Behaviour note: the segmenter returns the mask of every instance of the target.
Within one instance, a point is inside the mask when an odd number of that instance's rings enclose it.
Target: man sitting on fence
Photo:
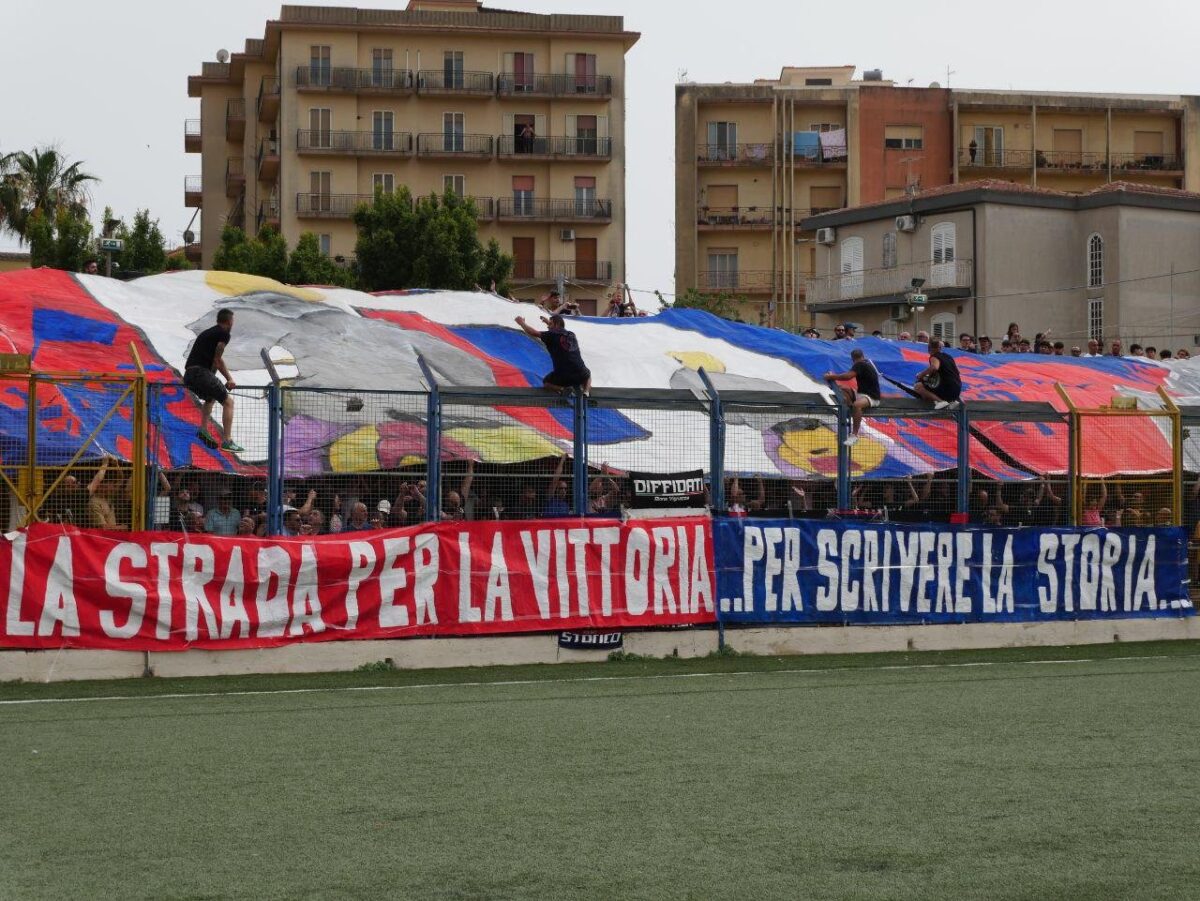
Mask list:
[[[846,446],[853,446],[858,440],[864,410],[880,405],[880,393],[879,374],[875,366],[859,348],[851,351],[852,366],[848,371],[840,373],[828,372],[824,374],[825,381],[836,382],[855,380],[857,388],[840,387],[845,399],[851,410],[852,418],[852,427],[851,432],[844,442]]]
[[[220,309],[217,314],[217,324],[200,333],[193,344],[186,362],[183,381],[185,386],[203,401],[203,415],[198,437],[210,446],[217,448],[218,444],[208,432],[214,403],[219,403],[223,406],[221,448],[236,453],[242,452],[243,448],[231,440],[230,436],[233,422],[233,400],[228,391],[237,386],[223,360],[223,351],[230,341],[234,315],[230,309]],[[224,386],[215,376],[218,369],[225,378]]]
[[[549,317],[542,317],[542,321],[548,325],[549,331],[540,332],[526,323],[524,317],[516,317],[516,323],[531,337],[540,340],[547,349],[553,364],[553,370],[543,378],[543,387],[561,393],[572,388],[580,389],[584,395],[590,394],[591,374],[581,357],[578,342],[574,333],[566,330],[563,316],[556,314]]]
[[[962,387],[959,371],[953,358],[945,352],[943,342],[934,337],[928,343],[929,365],[918,375],[913,392],[920,398],[933,403],[935,409],[940,410],[958,402]]]

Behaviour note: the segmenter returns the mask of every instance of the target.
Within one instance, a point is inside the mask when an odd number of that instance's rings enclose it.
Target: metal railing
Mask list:
[[[225,224],[241,228],[245,228],[245,195],[243,191],[234,201],[230,208],[225,220]]]
[[[417,155],[442,155],[492,157],[494,152],[494,140],[491,135],[450,133],[422,133],[417,135]]]
[[[417,73],[416,88],[418,93],[431,94],[485,94],[490,95],[495,93],[495,76],[492,72],[470,71],[421,70]]]
[[[611,157],[612,149],[611,138],[586,136],[530,137],[516,137],[509,135],[504,135],[497,138],[497,152],[500,157],[513,157],[530,156],[576,158],[583,157],[607,159]]]
[[[265,224],[276,224],[280,221],[281,213],[279,195],[273,194],[260,203],[257,212],[256,226],[257,230],[261,230]]]
[[[295,72],[295,86],[302,90],[325,90],[337,92],[378,91],[403,93],[411,91],[413,83],[412,74],[409,70],[384,67],[372,68],[335,67],[300,65]]]
[[[734,292],[739,291],[756,291],[771,290],[777,283],[781,276],[773,270],[702,270],[697,272],[697,288],[701,290]]]
[[[697,161],[703,163],[739,164],[754,165],[769,165],[775,160],[776,146],[772,141],[764,143],[705,143],[697,145]]]
[[[184,124],[185,140],[185,146],[189,145],[194,142],[197,143],[202,139],[202,123],[200,119],[187,119]]]
[[[756,206],[714,207],[703,206],[697,208],[697,224],[712,227],[772,227],[777,220],[773,208]],[[785,223],[788,221],[786,212],[778,220]]]
[[[227,98],[226,109],[226,120],[244,120],[246,112],[245,107],[245,99],[240,97]]]
[[[806,283],[806,299],[809,305],[873,297],[895,296],[898,300],[907,292],[912,291],[912,279],[919,278],[924,280],[922,291],[927,294],[941,288],[970,289],[973,284],[973,262],[964,258],[945,263],[920,262],[888,268],[868,269],[811,278]]]
[[[570,261],[514,260],[512,279],[519,281],[553,281],[561,276],[568,280],[604,283],[610,283],[612,279],[613,264],[608,261]]]
[[[959,157],[959,167],[993,168],[1006,169],[1030,169],[1033,164],[1033,151],[1025,150],[986,150],[978,147],[973,153],[969,148],[960,148]]]
[[[297,153],[397,154],[411,154],[413,145],[412,133],[406,132],[322,130],[298,129],[296,140]]]
[[[1094,172],[1110,167],[1115,171],[1181,171],[1183,162],[1178,156],[1170,154],[1144,154],[1120,152],[1106,153],[1100,152],[1048,151],[1018,150],[1008,149],[1001,150],[977,148],[973,151],[968,147],[959,149],[959,168],[1018,169],[1028,170],[1036,164],[1039,169],[1051,169],[1071,171]]]
[[[333,194],[301,192],[296,195],[296,214],[301,217],[318,218],[350,218],[360,205],[372,203],[375,197],[371,194]]]
[[[257,99],[257,111],[260,121],[269,116],[272,120],[278,108],[278,102],[281,96],[281,88],[280,79],[276,76],[264,76],[260,83],[260,88]],[[270,107],[274,107],[273,111]]]
[[[514,95],[605,97],[612,96],[613,80],[611,76],[603,75],[583,76],[572,74],[501,73],[497,80],[498,93],[503,96]]]
[[[1049,151],[1035,151],[1038,169],[1081,170],[1098,170],[1107,168],[1106,154],[1102,152]]]
[[[1183,169],[1183,160],[1174,154],[1111,153],[1110,157],[1113,170],[1132,171],[1179,171]]]
[[[197,175],[195,176],[189,176],[185,177],[185,196],[194,195],[198,197],[202,194],[203,188],[203,180],[202,176]]]
[[[500,198],[497,205],[499,219],[541,219],[553,221],[610,221],[612,216],[612,201],[605,199],[594,199],[588,200],[570,199],[516,198]]]

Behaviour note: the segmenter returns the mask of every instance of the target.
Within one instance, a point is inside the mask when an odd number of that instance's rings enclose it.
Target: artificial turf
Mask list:
[[[1164,645],[856,658],[722,658],[704,661],[630,661],[600,666],[52,686],[5,685],[0,708],[0,897],[27,898],[722,898],[984,899],[1193,898],[1200,894],[1200,864],[1191,839],[1200,804],[1196,781],[1200,647],[1190,642]],[[134,695],[130,699],[52,702],[48,698]]]

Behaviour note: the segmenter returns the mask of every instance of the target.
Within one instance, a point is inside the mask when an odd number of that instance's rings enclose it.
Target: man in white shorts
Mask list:
[[[879,373],[875,366],[859,348],[851,351],[852,366],[848,371],[841,373],[828,372],[824,376],[825,380],[832,383],[855,380],[856,388],[840,387],[852,414],[852,427],[851,432],[844,442],[846,446],[853,446],[858,440],[864,410],[880,406],[880,392]]]

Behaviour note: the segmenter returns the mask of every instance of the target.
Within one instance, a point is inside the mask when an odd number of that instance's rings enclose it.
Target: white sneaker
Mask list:
[[[933,410],[943,410],[949,406],[949,402],[943,400],[939,400],[934,403]]]
[[[856,444],[859,439],[859,436],[855,434],[850,434],[843,443],[845,447],[850,447]]]

